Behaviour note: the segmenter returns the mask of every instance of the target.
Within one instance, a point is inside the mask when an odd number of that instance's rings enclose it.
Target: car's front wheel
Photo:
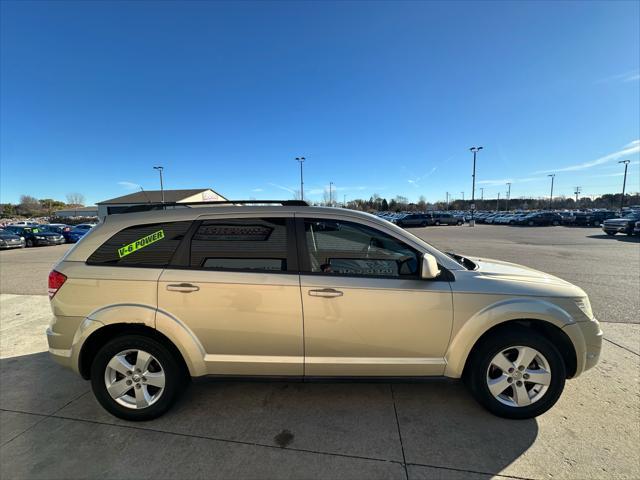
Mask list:
[[[136,421],[156,419],[168,410],[186,387],[186,375],[179,362],[167,347],[152,338],[140,335],[124,335],[108,342],[96,354],[91,367],[91,383],[94,394],[102,406],[113,415],[123,419]]]
[[[523,419],[535,417],[545,412],[555,404],[563,390],[566,377],[566,367],[562,357],[554,345],[544,337],[534,331],[524,328],[515,328],[507,330],[499,331],[486,337],[475,347],[465,371],[465,380],[474,398],[489,411],[499,416],[512,419]]]

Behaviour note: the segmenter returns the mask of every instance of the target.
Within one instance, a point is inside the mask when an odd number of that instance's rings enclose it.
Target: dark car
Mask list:
[[[43,229],[50,232],[62,234],[64,236],[65,233],[70,231],[74,228],[73,227],[65,224],[46,224],[41,226]]]
[[[19,236],[24,238],[27,247],[50,245],[56,245],[63,244],[65,240],[62,234],[47,231],[39,227],[33,227],[13,226],[12,225],[5,227],[6,230]]]
[[[516,224],[521,225],[534,226],[559,225],[562,221],[562,216],[554,212],[536,212],[522,217],[517,220]]]
[[[464,219],[449,213],[433,213],[433,225],[439,226],[440,225],[461,225],[464,223]]]
[[[0,249],[22,248],[25,247],[25,239],[9,231],[0,228]]]
[[[640,221],[637,221],[635,224],[634,231],[633,229],[633,234],[638,235],[640,236]]]
[[[633,213],[628,213],[624,216],[625,217],[605,220],[602,225],[602,230],[608,235],[614,235],[618,233],[625,233],[628,235],[633,235],[633,232],[636,222],[640,220],[640,212],[631,212]]]
[[[609,211],[595,211],[593,212],[578,212],[570,216],[563,218],[563,224],[570,226],[584,226],[582,227],[592,226],[596,227],[601,225],[604,221],[618,216],[617,212]]]
[[[434,219],[433,214],[427,213],[428,214],[420,213],[412,213],[414,214],[409,214],[397,220],[396,223],[398,226],[405,227],[423,227],[434,224]]]

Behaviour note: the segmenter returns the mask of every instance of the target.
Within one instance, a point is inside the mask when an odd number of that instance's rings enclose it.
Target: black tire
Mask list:
[[[559,224],[560,223],[556,220],[554,220],[552,224],[554,225],[552,226],[558,226]]]
[[[458,221],[457,224],[459,226],[463,225],[463,222],[462,221]]]
[[[616,235],[616,232],[605,231],[606,234],[610,236],[612,236]]]
[[[422,222],[420,226],[423,228],[427,226],[427,222]]]
[[[524,419],[536,417],[550,409],[558,400],[564,388],[566,376],[566,367],[563,359],[555,346],[546,338],[533,330],[523,327],[512,327],[497,332],[486,337],[476,346],[468,360],[465,370],[464,380],[473,397],[485,408],[492,413],[498,416],[511,419]],[[534,348],[547,359],[551,373],[551,379],[547,390],[541,398],[527,406],[518,407],[503,404],[490,393],[487,383],[487,373],[492,360],[499,352],[516,345]]]
[[[151,420],[164,414],[176,401],[187,385],[187,374],[182,367],[181,363],[165,345],[149,337],[142,335],[123,335],[108,342],[98,351],[91,366],[91,382],[93,393],[101,405],[110,413],[115,416],[126,420],[135,421]],[[156,402],[145,408],[139,410],[126,407],[115,401],[108,392],[105,382],[105,371],[108,364],[115,355],[129,349],[139,349],[149,353],[156,358],[164,370],[165,378],[165,385],[164,390]]]
[[[34,243],[33,240],[29,239],[27,239],[26,242],[26,247],[30,247],[28,248],[34,247]]]
[[[440,221],[435,221],[435,226],[440,226]]]
[[[536,224],[532,221],[529,221],[528,224],[529,226],[533,226]]]

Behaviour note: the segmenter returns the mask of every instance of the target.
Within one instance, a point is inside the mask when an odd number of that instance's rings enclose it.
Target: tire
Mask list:
[[[560,223],[556,220],[555,219],[552,223],[553,226],[558,226],[559,224]]]
[[[176,401],[187,385],[187,375],[180,362],[165,345],[149,337],[141,335],[123,335],[108,342],[97,353],[91,366],[91,384],[95,397],[108,412],[117,417],[132,421],[141,421],[154,419],[165,413]],[[142,367],[147,371],[136,372],[137,360],[144,364],[144,357],[140,357],[139,351],[149,354],[153,360],[148,363],[148,367]],[[116,401],[107,389],[107,381],[113,382],[112,388],[120,388],[117,384],[121,384],[123,393]],[[143,400],[149,405],[139,408],[132,404],[138,401],[137,393],[147,394],[150,398]],[[117,365],[118,372],[109,365],[116,357],[122,358],[129,363],[115,361],[110,365]],[[154,375],[153,383],[163,384],[162,390],[150,381],[150,375]],[[132,375],[127,375],[125,370],[133,366]],[[130,382],[128,391],[122,382]],[[163,375],[164,381],[160,380]]]
[[[440,226],[440,221],[435,221],[435,226]]]
[[[529,226],[533,226],[536,224],[532,221],[529,221],[528,224]]]
[[[459,221],[457,222],[457,226],[459,226],[463,225],[463,222]]]
[[[422,222],[420,226],[421,227],[423,228],[427,226],[427,222]]]
[[[33,240],[29,239],[27,239],[26,242],[25,246],[30,248],[35,246],[34,245],[34,244]]]
[[[523,327],[515,327],[499,331],[484,338],[474,349],[467,362],[464,379],[474,399],[492,413],[498,416],[511,419],[524,419],[536,417],[547,411],[557,402],[564,388],[566,376],[566,366],[556,347],[547,339],[533,330]],[[505,372],[494,365],[495,358],[515,359],[520,352],[515,346],[520,347],[528,352],[535,351],[536,355],[524,370],[519,370],[517,361],[513,362],[514,373]],[[494,392],[498,392],[505,385],[506,389],[494,396],[489,387],[489,380],[494,380]],[[525,380],[534,376],[549,384],[544,385]],[[515,388],[526,396],[517,396]],[[541,372],[540,368],[548,373],[526,373],[529,372]],[[524,405],[519,406],[515,404],[516,400]],[[499,357],[498,356],[506,351],[506,355]],[[513,387],[516,383],[520,387]],[[505,365],[511,365],[508,361]]]
[[[610,236],[614,236],[617,234],[614,232],[605,231],[606,234]]]

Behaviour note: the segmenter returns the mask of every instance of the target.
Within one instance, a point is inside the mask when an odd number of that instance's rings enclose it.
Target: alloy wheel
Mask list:
[[[159,361],[146,351],[137,349],[127,349],[113,356],[105,368],[104,380],[107,391],[113,400],[125,407],[133,409],[144,409],[156,403],[163,394],[165,387],[165,372]]]
[[[494,356],[487,370],[486,377],[487,386],[491,394],[501,403],[513,407],[523,407],[533,404],[542,398],[547,391],[551,382],[551,371],[547,359],[538,351],[532,347],[522,346],[513,346],[503,350]]]

